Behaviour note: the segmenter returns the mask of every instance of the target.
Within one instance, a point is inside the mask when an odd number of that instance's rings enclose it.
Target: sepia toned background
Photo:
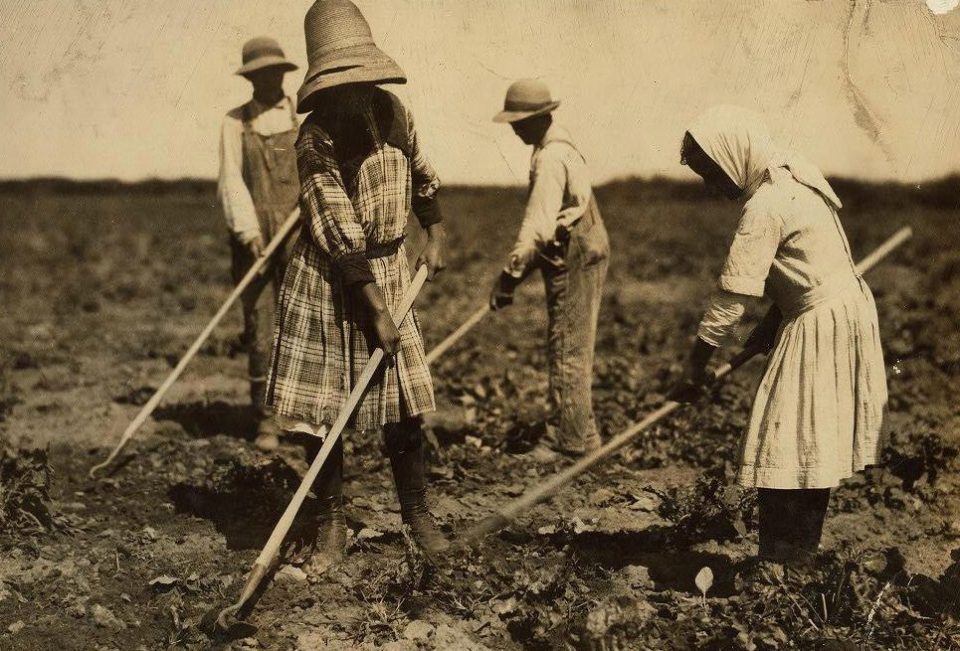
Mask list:
[[[803,150],[829,173],[875,180],[919,180],[955,172],[960,141],[960,12],[948,11],[952,0],[928,0],[946,13],[937,14],[922,0],[890,2],[693,0],[621,1],[360,0],[360,5],[382,47],[399,61],[411,81],[398,91],[412,104],[433,161],[447,183],[524,183],[527,156],[509,131],[490,122],[510,81],[523,75],[544,78],[564,103],[558,115],[580,141],[598,181],[630,175],[684,176],[676,151],[682,130],[699,111],[715,103],[736,103],[763,111],[783,143]],[[234,75],[243,41],[257,34],[275,35],[295,62],[305,63],[301,20],[309,2],[294,0],[272,2],[121,0],[3,0],[0,27],[0,105],[6,126],[0,133],[0,177],[53,175],[133,178],[215,177],[218,124],[223,113],[248,98],[248,83]],[[302,79],[302,69],[287,76],[286,88],[293,95]]]
[[[393,88],[412,106],[422,140],[442,178],[448,268],[422,290],[415,306],[429,351],[485,304],[512,246],[524,209],[530,150],[493,117],[514,77],[541,76],[563,102],[556,114],[587,156],[612,249],[597,331],[591,395],[601,436],[608,441],[661,408],[686,356],[736,228],[740,205],[711,194],[677,158],[681,134],[697,113],[721,101],[761,110],[780,139],[820,164],[843,203],[842,224],[858,261],[908,225],[914,234],[864,277],[875,295],[890,398],[880,464],[845,481],[834,491],[815,568],[757,576],[757,494],[731,485],[763,362],[758,359],[735,371],[704,400],[666,416],[558,494],[447,563],[431,568],[404,537],[389,467],[378,437],[346,432],[344,505],[352,534],[348,556],[334,571],[308,581],[296,558],[316,537],[317,500],[305,503],[280,561],[248,615],[247,638],[220,645],[203,622],[234,599],[307,466],[301,449],[286,444],[277,456],[257,450],[240,306],[233,305],[109,469],[93,482],[87,472],[103,460],[234,290],[228,233],[215,191],[220,123],[225,112],[250,98],[250,84],[235,75],[243,42],[260,33],[277,36],[294,62],[305,65],[302,23],[308,0],[0,0],[0,649],[13,651],[244,650],[520,651],[550,649],[860,649],[864,651],[960,651],[960,229],[959,0],[583,0],[358,0],[379,44],[405,67],[410,85]],[[514,306],[486,315],[429,367],[439,408],[428,420],[431,510],[451,538],[554,477],[567,462],[544,463],[527,454],[545,433],[549,407],[543,285],[535,275],[518,287]],[[425,236],[411,219],[405,249],[415,261]],[[296,93],[303,69],[286,78],[287,93]]]

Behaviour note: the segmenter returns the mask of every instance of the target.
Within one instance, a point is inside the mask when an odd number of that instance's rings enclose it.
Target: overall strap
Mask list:
[[[562,143],[566,144],[576,151],[583,161],[586,162],[586,158],[575,144],[571,140],[564,138],[558,138],[550,140],[541,147],[545,148],[551,144],[556,143]]]
[[[241,108],[241,120],[244,132],[246,135],[250,135],[252,132],[251,100],[244,104]]]

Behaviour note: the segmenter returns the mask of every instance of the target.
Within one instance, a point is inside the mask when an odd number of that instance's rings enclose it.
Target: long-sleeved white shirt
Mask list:
[[[243,178],[243,137],[242,106],[233,109],[226,114],[221,127],[220,162],[218,185],[218,194],[228,229],[242,242],[248,242],[261,235],[259,222],[251,194]],[[285,97],[272,107],[251,99],[251,130],[265,136],[284,132],[299,126],[291,115],[289,98]]]
[[[585,160],[573,144],[567,131],[554,122],[547,131],[541,143],[535,147],[531,159],[530,190],[523,220],[505,272],[520,278],[528,266],[536,257],[540,249],[555,240],[558,226],[569,227],[584,215],[592,196],[592,186]]]

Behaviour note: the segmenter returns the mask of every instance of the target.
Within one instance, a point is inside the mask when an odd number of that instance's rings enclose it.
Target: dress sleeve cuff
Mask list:
[[[730,343],[734,338],[730,332],[720,328],[701,323],[697,332],[697,337],[706,343],[716,348],[720,348]]]
[[[443,219],[439,204],[435,196],[426,197],[414,196],[412,203],[412,208],[422,228],[426,229],[428,227],[443,221]]]
[[[719,287],[723,290],[733,293],[748,296],[763,297],[765,289],[765,280],[761,280],[740,276],[736,276],[722,275],[719,280]]]
[[[342,276],[344,285],[348,287],[365,284],[369,282],[376,282],[369,262],[362,253],[345,255],[337,259],[335,263]]]

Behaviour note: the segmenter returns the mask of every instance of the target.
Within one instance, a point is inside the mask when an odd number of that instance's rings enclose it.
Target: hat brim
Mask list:
[[[554,101],[539,109],[523,111],[509,111],[505,110],[500,112],[493,117],[493,121],[497,123],[512,123],[554,111],[560,105],[560,101]]]
[[[287,72],[297,70],[298,66],[282,57],[283,56],[269,55],[268,56],[260,57],[245,64],[235,71],[235,74],[243,76],[255,71],[271,67],[281,67]]]
[[[297,113],[307,113],[315,109],[316,94],[320,91],[342,85],[354,83],[363,83],[384,84],[389,83],[404,84],[407,80],[405,73],[393,59],[374,46],[367,46],[363,53],[354,52],[350,55],[324,61],[322,65],[312,66],[305,76],[305,80],[298,92]]]

